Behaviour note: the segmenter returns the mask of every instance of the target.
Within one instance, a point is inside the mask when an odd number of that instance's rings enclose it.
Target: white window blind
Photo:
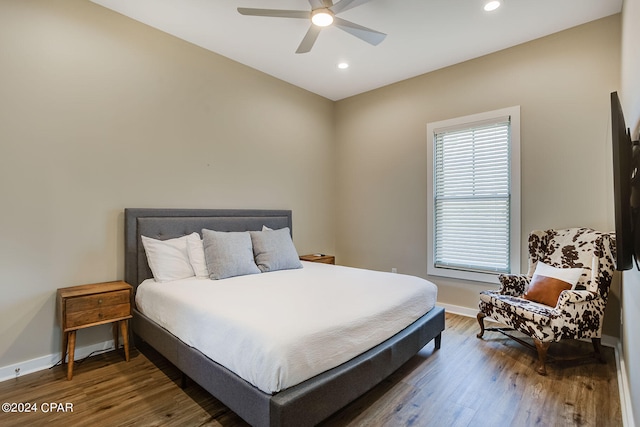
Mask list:
[[[511,193],[510,146],[510,116],[453,128],[436,130],[434,134],[434,158],[433,215],[434,219],[433,262],[436,268],[453,269],[486,273],[510,272],[510,197]]]

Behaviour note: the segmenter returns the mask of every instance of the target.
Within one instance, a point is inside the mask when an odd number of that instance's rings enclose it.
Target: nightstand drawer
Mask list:
[[[67,312],[66,325],[67,329],[102,322],[109,322],[118,319],[130,316],[131,311],[129,302],[125,303],[126,304],[111,305],[90,310],[71,312]]]
[[[335,258],[332,256],[323,256],[313,261],[313,262],[331,264],[335,264]]]
[[[65,303],[66,318],[64,327],[67,329],[76,328],[82,326],[103,322],[107,322],[117,319],[123,318],[131,315],[130,296],[130,290],[120,290],[116,291],[66,298]]]
[[[126,290],[112,292],[69,298],[66,301],[66,309],[67,315],[78,312],[90,310],[93,310],[116,305],[129,304],[130,302],[130,292]]]

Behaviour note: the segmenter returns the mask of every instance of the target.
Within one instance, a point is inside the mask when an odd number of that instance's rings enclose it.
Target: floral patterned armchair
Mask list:
[[[482,338],[485,331],[484,318],[489,317],[509,327],[533,338],[538,355],[537,372],[542,375],[546,374],[547,351],[551,343],[564,339],[578,339],[591,338],[597,358],[602,361],[600,347],[603,317],[615,264],[615,239],[613,233],[602,233],[588,228],[573,228],[561,230],[533,231],[529,237],[529,267],[527,275],[500,275],[499,279],[502,287],[499,291],[485,291],[480,293],[479,312],[477,317],[481,330],[477,337]],[[561,292],[555,307],[546,305],[524,298],[539,261],[557,268],[583,268],[574,290],[565,290]],[[497,330],[504,332],[500,327],[485,330]],[[526,345],[521,339],[515,339]]]

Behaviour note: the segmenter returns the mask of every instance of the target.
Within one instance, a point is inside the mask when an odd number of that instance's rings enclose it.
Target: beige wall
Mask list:
[[[399,272],[426,277],[427,242],[427,174],[432,172],[427,162],[426,125],[430,122],[517,105],[521,105],[522,209],[522,268],[526,273],[526,235],[533,229],[585,226],[607,231],[613,229],[612,180],[609,129],[609,92],[618,89],[620,81],[620,15],[615,15],[506,50],[430,73],[361,95],[337,102],[337,213],[336,254],[341,263],[388,271],[395,266]],[[430,277],[439,286],[439,302],[473,309],[477,308],[478,293],[489,285]],[[619,290],[614,289],[607,315],[605,333],[618,336],[618,306]]]
[[[123,278],[123,208],[130,207],[277,208],[294,210],[294,241],[299,252],[334,251],[333,231],[334,134],[332,102],[145,26],[84,0],[16,0],[0,2],[0,286],[0,368],[60,351],[60,332],[55,319],[55,289],[61,287]],[[109,339],[108,328],[80,332],[78,338],[80,346]]]
[[[640,0],[625,0],[623,4],[622,43],[622,71],[621,98],[627,126],[631,127],[633,139],[638,140],[640,136],[640,52],[638,45],[640,38],[640,29],[638,25],[640,21]],[[634,269],[624,273],[622,287],[622,327],[621,336],[624,360],[630,392],[629,399],[631,403],[635,425],[640,427],[640,291],[640,273]]]

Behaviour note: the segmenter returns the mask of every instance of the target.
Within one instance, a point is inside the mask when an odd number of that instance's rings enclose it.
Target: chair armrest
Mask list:
[[[499,292],[503,295],[509,295],[519,297],[523,295],[526,289],[530,282],[531,278],[525,275],[517,274],[502,274],[498,277],[502,287]]]
[[[570,304],[580,303],[595,300],[601,298],[598,293],[585,290],[566,290],[561,292],[558,301],[557,308]]]
[[[550,321],[557,324],[554,327],[562,331],[562,336],[568,338],[583,338],[588,337],[597,338],[601,337],[602,318],[605,306],[605,302],[601,296],[596,292],[584,290],[567,290],[561,292],[555,311],[561,315]]]

